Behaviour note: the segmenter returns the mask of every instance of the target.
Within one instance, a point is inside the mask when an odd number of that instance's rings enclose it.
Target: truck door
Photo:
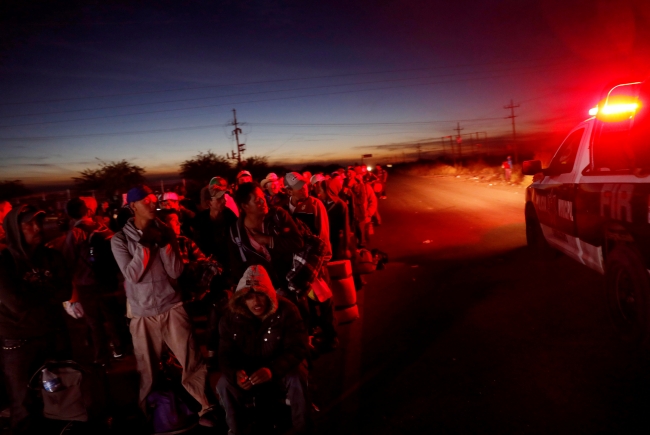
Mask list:
[[[588,158],[583,157],[586,153],[582,149],[588,147],[586,131],[588,125],[583,123],[570,132],[554,156],[548,168],[544,170],[545,176],[536,187],[536,198],[538,217],[544,234],[550,245],[564,252],[575,259],[579,257],[577,242],[577,231],[575,223],[575,202],[576,182],[581,171],[588,162]]]

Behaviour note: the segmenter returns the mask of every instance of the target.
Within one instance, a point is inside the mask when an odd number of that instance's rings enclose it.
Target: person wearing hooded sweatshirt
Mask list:
[[[39,417],[38,407],[27,386],[31,376],[47,359],[55,355],[56,332],[63,322],[63,312],[62,303],[70,299],[73,287],[63,257],[59,252],[44,246],[42,231],[44,212],[28,205],[21,205],[9,212],[4,219],[4,228],[6,232],[7,246],[0,254],[0,335],[3,372],[11,403],[11,425],[14,433],[26,433],[37,431],[36,424]]]
[[[294,432],[301,433],[309,429],[311,421],[306,385],[307,377],[305,360],[308,354],[308,335],[297,307],[287,299],[277,295],[270,278],[263,266],[255,265],[248,268],[239,282],[234,295],[229,302],[229,310],[220,323],[219,363],[223,374],[216,387],[226,414],[226,420],[231,434],[246,433],[246,423],[242,417],[246,401],[282,389],[290,401]]]
[[[130,328],[140,381],[139,404],[146,414],[146,399],[152,388],[163,345],[167,345],[183,367],[181,384],[201,405],[199,425],[214,426],[208,411],[212,410],[205,393],[207,370],[201,359],[199,348],[195,344],[189,317],[183,306],[181,295],[174,286],[183,271],[183,263],[175,233],[165,224],[155,217],[157,198],[148,186],[140,186],[127,191],[127,201],[135,216],[129,219],[123,229],[116,233],[111,241],[112,251],[125,279],[126,296],[133,316],[130,323]]]

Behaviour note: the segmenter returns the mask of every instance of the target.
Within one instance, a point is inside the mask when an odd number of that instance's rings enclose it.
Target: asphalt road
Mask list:
[[[395,175],[388,181],[388,199],[379,202],[383,221],[370,245],[388,253],[391,259],[386,269],[366,276],[367,286],[357,294],[362,316],[353,324],[340,327],[342,349],[315,362],[313,384],[315,401],[321,408],[318,418],[317,434],[486,433],[648,433],[650,425],[646,408],[650,398],[647,352],[621,344],[610,327],[601,276],[563,256],[547,262],[538,262],[525,248],[524,188],[509,186],[493,186],[466,179],[446,177],[411,177]]]

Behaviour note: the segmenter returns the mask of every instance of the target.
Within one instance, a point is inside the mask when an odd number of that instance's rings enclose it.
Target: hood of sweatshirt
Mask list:
[[[253,315],[246,305],[245,298],[250,292],[257,292],[262,293],[267,296],[269,304],[263,319],[267,318],[277,311],[278,305],[277,295],[270,278],[263,266],[259,265],[253,265],[248,268],[238,283],[235,293],[229,302],[230,308],[233,312],[241,315],[245,317],[252,317]]]
[[[11,210],[5,217],[3,223],[6,235],[6,241],[7,247],[16,261],[29,262],[29,256],[27,247],[22,234],[19,220],[21,213],[34,209],[34,207],[26,204],[23,204]]]

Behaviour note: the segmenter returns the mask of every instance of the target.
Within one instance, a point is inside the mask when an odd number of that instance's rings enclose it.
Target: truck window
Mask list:
[[[650,107],[641,107],[634,116],[620,122],[605,122],[597,120],[594,127],[592,150],[592,171],[602,173],[646,173],[650,171],[650,118],[649,113]],[[643,86],[638,99],[642,103],[650,104],[648,88]]]
[[[560,174],[563,173],[570,173],[573,169],[575,162],[578,149],[585,129],[583,128],[573,132],[567,137],[558,150],[550,163],[549,168],[552,173]]]

